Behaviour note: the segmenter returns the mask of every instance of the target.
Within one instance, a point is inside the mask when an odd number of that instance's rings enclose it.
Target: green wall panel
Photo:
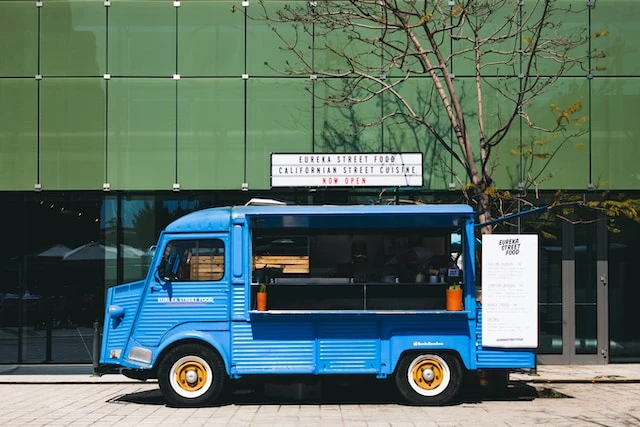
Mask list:
[[[522,69],[519,56],[512,53],[516,49],[520,49],[520,39],[512,36],[518,32],[519,18],[514,12],[515,1],[506,1],[506,11],[493,11],[485,19],[473,17],[472,21],[477,25],[479,37],[484,40],[490,36],[495,40],[491,42],[482,42],[481,75],[485,77],[516,76],[521,72],[526,73],[526,69],[528,58],[523,58]],[[567,56],[574,58],[584,58],[587,47],[587,38],[588,14],[585,0],[554,0],[551,4],[551,9],[572,10],[568,13],[555,11],[548,19],[539,44],[542,52],[533,63],[530,75],[555,75],[559,70],[559,63],[554,56],[565,56],[561,48],[554,48],[549,52],[545,51],[550,41],[565,43],[561,39],[571,34],[574,42],[577,36],[583,39],[585,44],[568,51]],[[454,41],[453,48],[455,55],[452,67],[457,76],[475,76],[475,54],[473,44],[462,38]],[[541,18],[546,2],[524,1],[522,9],[523,29],[522,50],[528,47],[528,40],[532,40],[536,35],[530,28]],[[576,67],[565,69],[575,74],[587,74],[586,70]],[[462,36],[474,38],[471,29],[466,24]]]
[[[144,189],[161,190],[171,189],[176,177],[176,81],[170,78],[162,79],[119,79],[111,79],[108,84],[109,101],[107,179],[113,189],[121,189],[140,190]]]
[[[178,148],[178,181],[183,189],[239,189],[243,180],[244,158],[244,140],[242,132],[244,122],[242,97],[244,82],[239,78],[235,79],[181,79],[179,83]]]
[[[384,151],[394,151],[423,152],[423,179],[425,189],[440,190],[448,188],[448,183],[458,181],[452,178],[452,167],[451,156],[424,125],[413,120],[405,119],[401,114],[406,114],[407,110],[398,99],[389,94],[385,96],[384,109],[384,115],[389,116],[393,114],[398,114],[386,120],[384,128]],[[404,81],[395,87],[414,114],[420,117],[424,117],[445,140],[451,142],[450,123],[444,112],[436,92],[433,80],[429,77],[425,76]],[[458,173],[464,170],[456,163],[453,173]],[[460,86],[463,80],[455,80],[456,86]],[[458,151],[457,144],[453,144],[454,150]],[[462,181],[465,173],[462,173]]]
[[[37,75],[38,53],[38,10],[35,6],[35,2],[0,1],[0,76],[33,76]]]
[[[525,107],[525,111],[538,125],[547,128],[553,128],[558,119],[558,115],[575,103],[581,103],[582,108],[571,116],[571,121],[561,120],[566,130],[551,138],[534,130],[524,130],[523,135],[524,141],[545,141],[543,149],[546,153],[557,152],[545,168],[545,160],[537,159],[531,171],[534,176],[539,175],[537,182],[540,189],[586,190],[589,182],[589,175],[588,106],[588,78],[584,78],[563,78],[554,90],[548,91],[538,97],[529,105]],[[566,140],[564,137],[582,131],[586,131],[584,135]]]
[[[328,107],[325,100],[339,95],[338,90],[342,84],[335,81],[328,82],[324,80],[319,80],[316,87],[316,103],[314,112],[315,126],[314,151],[323,153],[350,152],[377,152],[382,150],[382,126],[380,122],[382,112],[381,105],[382,99],[374,99],[346,107]],[[359,92],[356,97],[367,95],[363,92]],[[375,87],[379,88],[376,83]]]
[[[239,7],[237,2],[226,1],[206,2],[189,1],[181,3],[178,13],[178,72],[183,76],[231,76],[240,77],[244,72],[244,19],[243,8]]]
[[[0,79],[0,191],[9,190],[33,190],[37,178],[37,81],[33,78],[26,78],[22,79]]]
[[[246,179],[250,189],[270,188],[270,152],[312,152],[311,138],[312,126],[311,96],[309,91],[311,84],[309,79],[253,79],[247,80],[247,146]]]
[[[592,84],[594,101],[592,108],[592,144],[593,150],[592,159],[594,184],[603,189],[635,189],[640,188],[640,169],[638,165],[640,161],[640,120],[638,120],[638,105],[640,105],[640,80],[636,78],[619,78],[617,79],[594,79]]]
[[[42,188],[47,190],[78,189],[101,189],[104,177],[105,83],[102,78],[66,79],[44,78],[41,82],[40,172]]]
[[[105,179],[116,190],[170,190],[176,180],[185,189],[239,189],[245,179],[251,189],[269,188],[269,152],[419,150],[424,152],[425,189],[444,190],[453,173],[466,182],[464,171],[440,150],[431,135],[399,118],[363,129],[352,126],[354,120],[369,122],[403,109],[388,95],[349,109],[328,108],[322,99],[338,93],[320,78],[313,84],[308,75],[290,76],[279,72],[290,66],[299,71],[306,67],[291,53],[263,19],[264,9],[255,1],[246,8],[236,1],[223,0],[183,1],[178,8],[169,0],[112,1],[109,8],[100,0],[46,0],[40,9],[30,1],[0,1],[0,190],[32,190],[39,174],[44,190],[100,189]],[[525,111],[538,126],[552,127],[561,109],[580,101],[582,108],[566,126],[569,133],[581,126],[592,133],[566,142],[543,172],[539,158],[531,171],[540,189],[585,190],[590,180],[600,188],[640,189],[640,174],[635,172],[640,156],[637,140],[640,129],[634,115],[640,96],[638,62],[635,45],[640,29],[635,20],[640,3],[634,0],[608,0],[591,9],[590,47],[595,56],[590,67],[595,77],[589,84],[586,68],[573,67],[555,88],[525,106]],[[561,134],[551,139],[516,122],[502,144],[493,151],[497,187],[512,190],[528,171],[526,160],[516,154],[522,143],[551,150],[561,142]],[[412,78],[398,88],[423,115],[431,116],[446,136],[449,123],[433,97],[431,80]],[[357,55],[363,52],[352,43],[341,45],[334,35],[312,41],[309,34],[301,33],[297,42],[311,62],[311,45],[317,47],[313,60],[317,69],[336,65],[340,61],[321,48],[327,39]],[[475,104],[473,81],[464,76],[474,70],[459,58],[453,62],[454,83],[470,113]],[[495,128],[509,108],[504,99],[488,88],[483,95],[487,127]],[[563,27],[579,31],[586,30],[589,16],[584,0],[559,0],[556,5],[582,11],[562,18]],[[495,74],[518,72],[515,59],[512,65],[485,68],[485,84],[495,80]],[[307,5],[306,1],[275,1],[264,3],[270,16],[286,5]],[[472,141],[477,142],[479,128],[474,114],[466,117]],[[288,41],[296,40],[293,25],[275,25]],[[404,63],[404,68],[387,73],[389,82],[416,64]],[[539,71],[550,74],[555,68],[551,61],[539,61]],[[480,29],[486,35],[498,24],[492,20]],[[367,51],[367,62],[378,65],[378,56]],[[388,33],[386,41],[403,42],[396,34]],[[584,55],[587,45],[575,51]],[[494,62],[496,53],[484,58]],[[181,80],[170,79],[177,71]],[[43,74],[40,84],[33,76]],[[448,49],[448,39],[439,41]],[[532,5],[525,1],[524,12]],[[248,72],[248,81],[239,77]],[[111,80],[101,78],[109,72]],[[281,70],[272,70],[264,62]]]
[[[41,11],[41,71],[44,76],[102,76],[106,71],[106,9],[103,2],[91,1],[54,2],[46,2]]]
[[[592,37],[592,50],[596,53],[603,53],[605,57],[594,62],[594,76],[625,76],[638,75],[640,67],[640,58],[638,54],[638,41],[640,37],[640,25],[638,25],[638,16],[640,16],[640,3],[636,0],[608,0],[605,4],[599,3],[597,8],[593,9],[592,16],[592,33],[598,37]]]
[[[248,19],[246,27],[247,47],[247,67],[246,72],[251,76],[283,76],[285,71],[290,69],[298,71],[307,69],[299,58],[286,49],[285,44],[271,28],[272,23],[268,22],[264,19],[264,11],[258,1],[250,2],[247,14],[253,19]],[[293,25],[286,23],[278,23],[274,25],[280,35],[290,43],[294,43],[305,53],[307,61],[311,62],[311,37],[300,28],[297,34]],[[278,10],[288,5],[293,6],[306,6],[307,2],[268,1],[264,5],[269,16],[275,16]],[[308,78],[309,73],[304,73]],[[238,33],[238,37],[243,36]],[[269,66],[265,65],[267,61]]]
[[[109,55],[108,72],[115,76],[172,76],[176,70],[176,11],[171,1],[165,1],[159,2],[129,1],[123,2],[113,1],[109,9]]]

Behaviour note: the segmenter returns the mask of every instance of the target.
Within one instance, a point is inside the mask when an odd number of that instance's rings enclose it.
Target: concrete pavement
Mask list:
[[[533,383],[563,383],[640,382],[640,364],[611,364],[607,365],[539,365],[534,372],[511,372],[510,381]],[[139,383],[139,381],[129,379],[121,375],[112,375],[96,376],[92,374],[92,366],[84,364],[74,365],[70,364],[56,365],[0,365],[0,384],[23,383]]]
[[[368,427],[387,426],[412,427],[433,426],[532,426],[545,425],[567,427],[592,425],[615,426],[640,425],[640,364],[598,366],[539,366],[536,373],[511,373],[511,386],[507,392],[498,396],[487,394],[463,394],[456,404],[439,407],[417,407],[404,404],[397,395],[391,381],[374,380],[370,383],[324,390],[321,396],[298,400],[253,390],[237,390],[221,405],[202,408],[171,408],[166,406],[155,382],[134,381],[118,375],[95,377],[91,375],[91,366],[82,365],[34,366],[0,366],[0,426],[158,426],[195,425],[243,427],[288,426],[341,426]]]

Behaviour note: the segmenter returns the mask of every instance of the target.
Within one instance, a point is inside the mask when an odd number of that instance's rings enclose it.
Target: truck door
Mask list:
[[[226,327],[221,322],[228,321],[229,282],[227,249],[229,236],[225,233],[206,234],[170,236],[162,242],[158,248],[162,256],[156,257],[147,278],[147,284],[141,309],[134,328],[133,337],[138,343],[147,346],[157,346],[164,335],[174,327],[190,322],[220,322],[217,327]]]

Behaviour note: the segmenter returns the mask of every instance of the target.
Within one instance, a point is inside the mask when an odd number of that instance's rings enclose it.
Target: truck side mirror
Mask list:
[[[151,261],[154,258],[157,247],[156,245],[151,245],[153,246],[150,246],[147,253]]]

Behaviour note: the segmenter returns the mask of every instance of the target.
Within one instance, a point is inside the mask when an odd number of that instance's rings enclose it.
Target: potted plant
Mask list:
[[[262,283],[264,284],[260,284],[256,295],[257,306],[257,310],[260,311],[266,311],[267,309],[267,288],[266,284]]]
[[[446,290],[446,311],[463,311],[462,293],[462,289],[461,284],[457,282],[448,286]]]

